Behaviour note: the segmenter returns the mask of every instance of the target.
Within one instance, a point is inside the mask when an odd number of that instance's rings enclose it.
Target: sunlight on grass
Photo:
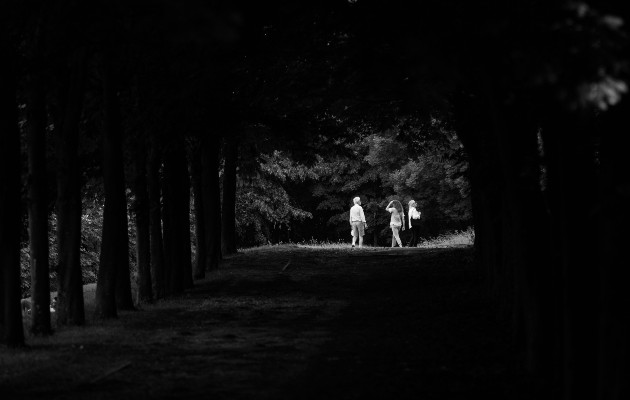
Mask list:
[[[239,253],[246,253],[264,251],[289,251],[296,248],[305,249],[321,249],[344,250],[350,251],[354,250],[358,250],[358,248],[353,249],[350,242],[338,241],[340,242],[326,241],[322,241],[315,239],[311,239],[305,241],[273,244],[261,246],[237,249]],[[451,232],[431,238],[421,239],[417,248],[444,248],[468,246],[473,246],[475,236],[473,227],[470,227],[465,230]],[[389,246],[375,247],[368,245],[364,245],[361,251],[380,251],[390,248]],[[393,249],[399,249],[398,246]]]
[[[420,248],[444,248],[468,246],[473,246],[475,237],[474,228],[470,227],[464,231],[456,231],[433,238],[421,240],[418,246]]]
[[[310,239],[312,240],[295,243],[280,243],[272,245],[266,245],[254,247],[237,249],[239,253],[261,252],[272,251],[279,251],[279,252],[295,250],[296,249],[310,249],[319,250],[323,249],[330,250],[334,250],[349,251],[358,250],[358,245],[353,249],[350,242],[345,242],[318,241],[314,239]],[[360,249],[363,251],[383,250],[383,247],[374,247],[369,245],[365,245]]]

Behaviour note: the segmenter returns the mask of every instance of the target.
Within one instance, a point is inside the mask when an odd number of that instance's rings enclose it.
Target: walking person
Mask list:
[[[355,197],[353,200],[354,205],[351,207],[350,211],[349,220],[352,231],[352,246],[354,249],[357,237],[359,241],[359,247],[362,247],[363,243],[363,238],[367,225],[363,209],[361,205],[360,197]]]
[[[408,244],[408,247],[417,247],[418,242],[419,238],[419,221],[421,217],[421,213],[417,209],[417,203],[413,200],[409,200],[408,225],[411,232],[411,238]]]
[[[403,247],[400,237],[399,233],[401,230],[404,231],[404,211],[401,203],[397,200],[393,200],[386,206],[385,210],[391,213],[390,226],[392,230],[392,241],[391,248],[395,247],[396,242],[399,247]]]

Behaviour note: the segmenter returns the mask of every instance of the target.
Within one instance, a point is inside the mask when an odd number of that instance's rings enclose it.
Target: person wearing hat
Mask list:
[[[359,238],[359,247],[362,247],[363,242],[363,238],[367,225],[363,209],[360,204],[361,204],[360,197],[355,197],[353,200],[354,205],[350,209],[349,221],[351,226],[352,232],[352,247],[355,248],[356,239]]]
[[[421,217],[421,213],[417,209],[417,204],[414,200],[410,200],[409,203],[408,222],[408,226],[411,232],[411,238],[408,244],[408,247],[417,247],[418,242],[419,238],[419,221]]]

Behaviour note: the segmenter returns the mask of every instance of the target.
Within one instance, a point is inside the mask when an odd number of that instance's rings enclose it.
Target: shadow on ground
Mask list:
[[[181,297],[147,306],[138,311],[122,313],[119,320],[60,330],[51,338],[29,338],[29,349],[3,352],[0,358],[0,391],[3,399],[153,398],[158,399],[361,399],[365,398],[402,399],[468,399],[478,395],[486,399],[536,399],[535,386],[519,366],[515,349],[511,348],[508,318],[487,295],[482,281],[472,266],[472,248],[429,250],[412,249],[381,250],[313,249],[292,247],[243,252],[226,260],[222,266]]]

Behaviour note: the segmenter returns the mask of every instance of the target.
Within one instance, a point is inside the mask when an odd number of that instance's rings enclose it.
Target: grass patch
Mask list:
[[[289,251],[296,248],[309,249],[353,250],[350,241],[335,241],[311,239],[295,243],[291,242],[265,245],[238,249],[238,253],[245,253],[265,251]],[[474,245],[475,236],[473,227],[470,227],[465,230],[457,230],[431,238],[421,239],[417,248],[452,248],[470,246]],[[387,246],[380,246],[376,247],[364,244],[362,250],[377,250],[381,251],[391,247]]]
[[[353,249],[350,242],[345,242],[341,241],[337,242],[327,241],[320,241],[312,238],[311,240],[294,243],[282,243],[245,248],[238,249],[238,253],[247,253],[265,251],[280,251],[280,252],[293,250],[297,248],[303,249],[328,250],[343,250],[352,251],[357,249],[358,245]],[[385,247],[374,247],[370,245],[364,244],[361,250],[383,250]]]
[[[470,227],[465,230],[449,232],[449,233],[432,238],[426,239],[422,239],[417,247],[424,248],[450,248],[455,247],[470,246],[474,245],[475,236],[473,227]]]

